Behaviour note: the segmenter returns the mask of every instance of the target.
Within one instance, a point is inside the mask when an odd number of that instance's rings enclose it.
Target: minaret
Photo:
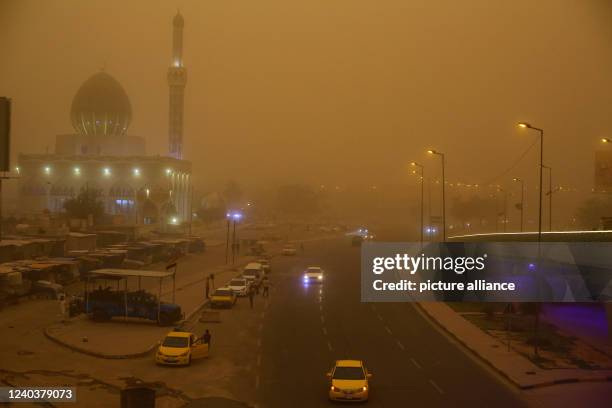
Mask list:
[[[186,71],[183,65],[183,58],[182,54],[183,48],[183,34],[184,20],[179,11],[173,20],[173,50],[172,63],[168,70],[169,100],[169,155],[177,159],[182,159],[183,116],[184,106],[184,90],[186,82]]]

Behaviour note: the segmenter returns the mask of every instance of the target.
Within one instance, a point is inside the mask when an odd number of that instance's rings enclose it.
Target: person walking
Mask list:
[[[263,287],[263,291],[262,296],[264,297],[268,297],[269,295],[269,280],[267,276],[265,276],[262,283]]]
[[[66,314],[66,298],[64,294],[60,294],[59,297],[59,302],[60,316],[63,322]]]
[[[250,307],[251,309],[253,308],[253,304],[254,300],[253,301],[254,295],[254,291],[252,287],[249,290],[248,296],[249,296]]]
[[[211,343],[211,335],[208,329],[206,329],[205,332],[202,337],[202,340],[204,344],[207,344],[208,348],[209,352],[210,351]]]

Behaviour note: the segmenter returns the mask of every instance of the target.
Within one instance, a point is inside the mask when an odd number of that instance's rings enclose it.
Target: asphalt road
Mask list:
[[[525,406],[518,393],[445,336],[412,305],[403,303],[386,303],[368,304],[360,302],[360,248],[351,247],[348,238],[307,243],[304,255],[274,258],[272,277],[274,288],[263,328],[260,367],[255,380],[258,405],[264,407],[315,407],[332,405],[327,399],[327,381],[325,374],[336,359],[350,358],[363,360],[373,374],[369,407],[395,407],[412,405],[420,407],[476,406],[515,407]],[[326,272],[324,284],[305,286],[301,281],[302,271],[309,265],[320,265]]]

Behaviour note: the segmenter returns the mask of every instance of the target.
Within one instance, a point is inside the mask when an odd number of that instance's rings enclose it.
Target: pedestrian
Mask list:
[[[211,273],[210,276],[211,283],[212,285],[212,289],[215,289],[214,278],[215,278],[214,273]]]
[[[60,294],[58,300],[59,298],[59,302],[60,314],[62,321],[65,317],[66,311],[66,301],[65,296],[64,294]]]
[[[207,299],[209,298],[210,284],[210,277],[208,277],[206,278],[205,289],[205,299]]]
[[[253,288],[250,288],[249,291],[248,295],[249,297],[250,306],[251,310],[253,308],[253,304],[254,292]]]
[[[204,335],[203,333],[202,339],[204,344],[207,344],[208,348],[208,350],[210,350],[211,344],[211,335],[208,329],[206,329]]]
[[[269,281],[267,275],[263,280],[263,291],[262,296],[264,297],[268,297],[269,295]]]

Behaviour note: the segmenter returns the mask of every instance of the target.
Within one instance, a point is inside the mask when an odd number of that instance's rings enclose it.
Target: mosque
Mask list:
[[[156,156],[146,155],[146,144],[144,138],[128,134],[132,117],[132,108],[128,95],[117,80],[104,71],[95,74],[85,81],[77,91],[72,102],[70,116],[74,133],[56,136],[54,152],[42,154],[19,154],[17,170],[19,174],[19,211],[25,214],[36,214],[47,210],[51,213],[64,212],[64,203],[84,189],[92,190],[104,206],[105,212],[111,216],[114,223],[125,224],[157,224],[164,225],[190,223],[192,187],[191,162],[182,159],[184,88],[186,83],[186,70],[183,65],[182,40],[184,21],[179,12],[173,19],[173,54],[167,77],[169,88],[169,107],[168,156]]]

